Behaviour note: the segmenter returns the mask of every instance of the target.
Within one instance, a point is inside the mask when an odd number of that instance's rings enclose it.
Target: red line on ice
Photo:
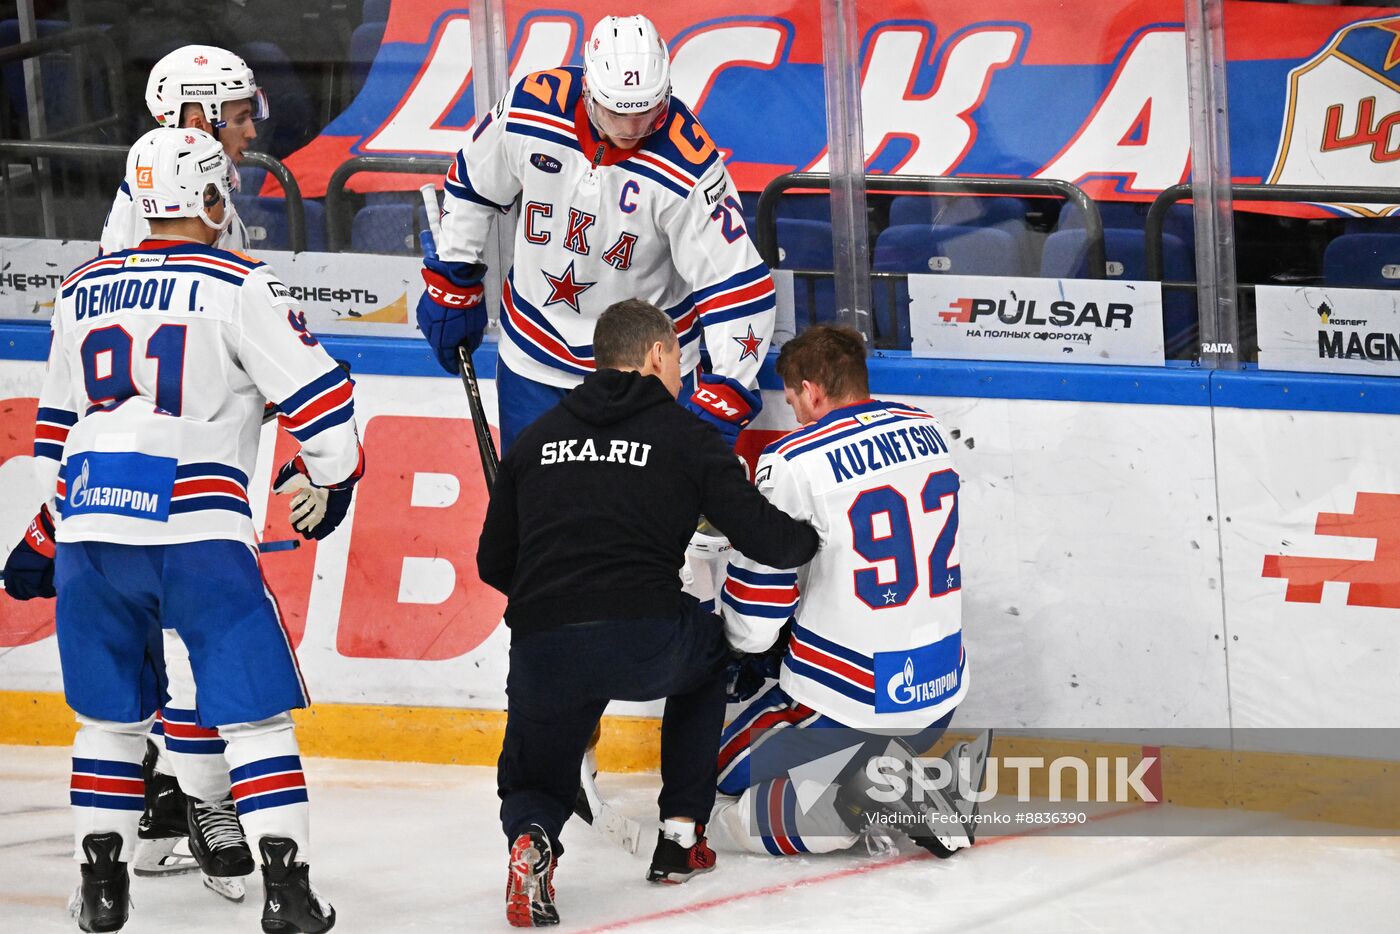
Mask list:
[[[873,863],[863,863],[820,875],[764,887],[609,923],[586,929],[580,934],[596,934],[600,932],[617,930],[680,915],[687,915],[739,902],[878,871],[920,860],[935,858],[930,852],[921,851]],[[981,848],[1009,841],[1042,834],[1060,828],[1055,825],[1045,825],[1014,834],[1001,835],[985,839],[975,846]],[[1155,805],[1144,803],[1089,817],[1087,822],[1096,822],[1138,812]]]

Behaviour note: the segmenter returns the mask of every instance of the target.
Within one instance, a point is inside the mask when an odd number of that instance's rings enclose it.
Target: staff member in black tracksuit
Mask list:
[[[747,479],[744,469],[720,433],[674,402],[681,385],[679,345],[670,318],[649,303],[631,299],[611,306],[598,320],[593,341],[597,371],[520,435],[501,463],[477,551],[480,579],[509,596],[505,620],[511,631],[507,726],[497,774],[503,826],[512,847],[511,896],[517,904],[514,923],[554,923],[549,874],[561,849],[558,837],[575,801],[582,757],[609,700],[666,700],[662,726],[660,814],[664,822],[648,876],[653,881],[679,882],[715,863],[702,831],[715,799],[718,742],[724,714],[724,667],[728,652],[721,621],[682,592],[679,573],[699,516],[704,515],[743,553],[772,567],[797,567],[812,558],[820,541],[812,528],[773,507]]]

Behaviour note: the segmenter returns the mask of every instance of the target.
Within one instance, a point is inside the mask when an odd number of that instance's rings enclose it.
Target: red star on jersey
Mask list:
[[[763,342],[761,338],[755,335],[752,326],[750,325],[745,336],[731,338],[740,344],[743,349],[740,359],[741,361],[750,357],[758,359],[760,348]]]
[[[566,270],[559,276],[552,275],[546,271],[540,270],[549,284],[551,291],[549,298],[544,302],[544,307],[561,302],[565,303],[577,313],[581,313],[578,301],[578,296],[597,283],[593,282],[580,282],[575,279],[574,265],[572,260]]]

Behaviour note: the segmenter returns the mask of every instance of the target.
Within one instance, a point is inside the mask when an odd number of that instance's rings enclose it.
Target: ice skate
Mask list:
[[[262,858],[265,899],[261,929],[268,934],[320,934],[333,928],[336,918],[334,908],[317,893],[309,882],[309,866],[296,860],[297,846],[294,841],[281,837],[263,837],[259,844]]]
[[[189,844],[192,853],[207,876],[216,877],[229,877],[244,876],[253,872],[255,865],[231,797],[220,802],[205,802],[190,798],[188,802]]]
[[[82,846],[87,862],[80,866],[81,881],[69,904],[70,913],[76,918],[80,930],[87,932],[114,932],[122,929],[129,917],[129,879],[126,862],[119,861],[123,842],[120,834],[109,832],[84,836]]]

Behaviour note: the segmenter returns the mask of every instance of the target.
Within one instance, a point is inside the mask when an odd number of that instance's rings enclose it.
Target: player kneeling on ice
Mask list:
[[[235,838],[239,819],[263,862],[265,932],[323,932],[334,926],[335,912],[311,888],[308,877],[309,802],[289,710],[308,705],[295,655],[259,569],[249,492],[265,404],[274,401],[302,448],[277,476],[279,489],[300,482],[305,488],[293,502],[293,524],[305,537],[323,537],[343,519],[364,466],[348,379],[310,333],[287,288],[259,260],[211,247],[228,219],[228,159],[217,141],[197,129],[161,128],[143,135],[128,154],[127,182],[152,232],[138,247],[88,261],[63,279],[55,305],[48,368],[39,403],[34,460],[41,489],[52,494],[5,565],[6,590],[14,597],[57,596],[57,635],[66,699],[78,716],[71,787],[81,881],[71,906],[83,931],[118,931],[129,917],[128,876],[142,807],[144,739],[167,692],[161,627],[175,628],[187,648],[198,695],[198,725],[223,737],[237,811],[211,837]]]
[[[558,923],[552,876],[562,850],[559,835],[575,804],[586,747],[610,700],[643,701],[667,698],[662,722],[660,816],[663,822],[647,878],[657,882],[680,882],[715,865],[703,832],[715,798],[715,759],[724,712],[724,670],[728,652],[721,621],[681,591],[680,573],[690,538],[702,513],[742,551],[778,568],[799,566],[815,555],[819,540],[811,526],[788,517],[762,497],[719,432],[675,402],[681,386],[681,348],[671,318],[647,302],[628,300],[609,307],[597,322],[593,344],[599,368],[523,432],[501,462],[477,551],[479,577],[509,597],[504,620],[511,629],[507,726],[497,772],[502,821],[510,852],[506,916],[516,927]]]
[[[768,446],[758,464],[755,483],[773,505],[813,524],[823,544],[811,562],[793,572],[780,570],[747,551],[731,559],[720,601],[728,638],[735,651],[751,654],[731,670],[731,699],[748,700],[772,676],[779,682],[752,700],[724,729],[718,766],[720,793],[739,797],[722,805],[714,820],[715,837],[754,852],[781,855],[846,849],[873,828],[896,828],[941,858],[972,842],[975,805],[965,794],[980,790],[990,733],[956,748],[925,778],[916,759],[939,739],[968,690],[968,668],[961,635],[961,574],[957,551],[959,479],[938,419],[909,405],[870,399],[863,338],[853,330],[817,325],[784,345],[777,363],[787,399],[802,427]],[[961,789],[935,777],[963,772]]]

